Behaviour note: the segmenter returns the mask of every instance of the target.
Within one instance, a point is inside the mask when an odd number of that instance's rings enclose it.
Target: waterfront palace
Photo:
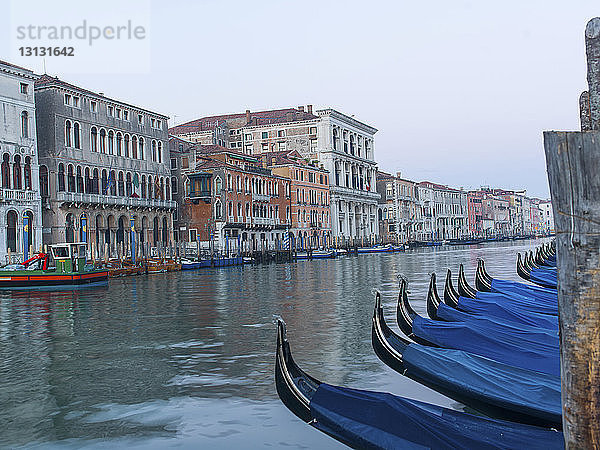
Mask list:
[[[69,83],[54,76],[34,74],[31,70],[0,61],[0,97],[2,121],[0,128],[1,187],[0,194],[0,263],[19,261],[48,244],[69,241],[87,241],[89,256],[102,257],[130,254],[133,248],[139,256],[160,254],[186,245],[228,251],[318,247],[351,242],[442,240],[476,236],[506,236],[553,232],[549,201],[527,197],[525,192],[489,188],[467,191],[427,181],[419,182],[378,171],[375,155],[375,127],[332,108],[313,110],[312,105],[271,110],[207,116],[168,128],[167,115]]]

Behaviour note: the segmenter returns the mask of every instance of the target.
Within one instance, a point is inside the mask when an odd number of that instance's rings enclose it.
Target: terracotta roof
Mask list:
[[[464,191],[454,188],[448,187],[448,186],[435,183],[428,181],[423,181],[416,184],[419,186],[425,186],[437,189],[439,190],[443,190],[455,192],[464,192]]]
[[[100,94],[63,81],[56,77],[54,77],[44,74],[37,79],[34,84],[36,90],[52,87],[59,87],[74,90],[84,94],[92,96],[104,101],[116,103],[130,107],[133,109],[143,111],[163,118],[168,120],[168,116],[134,105],[118,100],[113,99]]]
[[[246,113],[238,113],[232,114],[211,116],[205,117],[172,127],[169,132],[173,134],[182,134],[202,131],[211,130],[232,120],[239,119],[244,119],[244,126],[254,126],[310,120],[318,118],[316,115],[294,108],[285,108],[287,109],[270,110],[254,112],[250,112],[250,122],[245,122]],[[241,126],[233,126],[233,128],[238,128]]]

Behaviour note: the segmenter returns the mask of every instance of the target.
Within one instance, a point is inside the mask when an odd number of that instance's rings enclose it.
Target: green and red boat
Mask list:
[[[58,286],[77,286],[104,283],[108,280],[108,269],[95,269],[87,263],[87,244],[83,242],[50,245],[50,253],[40,252],[20,264],[8,265],[0,269],[0,288],[34,288]],[[55,265],[50,266],[51,262]]]

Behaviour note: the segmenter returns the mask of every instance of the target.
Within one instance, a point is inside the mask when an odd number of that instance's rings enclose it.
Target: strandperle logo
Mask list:
[[[59,26],[51,25],[25,25],[16,27],[16,39],[31,41],[32,45],[36,41],[61,41],[63,44],[66,41],[85,41],[91,46],[98,40],[102,39],[111,40],[141,40],[146,39],[147,35],[146,27],[140,25],[136,25],[130,20],[123,24],[100,26],[89,24],[85,19],[83,22],[77,26],[63,25]]]
[[[10,0],[9,21],[9,35],[10,59],[15,64],[52,74],[145,74],[151,71],[152,20],[152,4],[150,0],[125,1],[121,0],[103,0],[100,7],[95,4],[73,0],[55,0],[49,1],[33,0],[37,5],[32,8],[23,8],[21,0]]]

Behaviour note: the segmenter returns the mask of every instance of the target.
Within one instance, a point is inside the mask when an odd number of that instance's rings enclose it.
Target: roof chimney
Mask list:
[[[307,112],[310,114],[314,113],[313,112],[313,105],[307,105]]]
[[[396,177],[399,178],[403,178],[401,176],[401,172],[397,171],[399,172],[396,172]]]
[[[247,109],[245,113],[246,113],[246,124],[250,124],[251,118],[251,114],[249,109]]]
[[[300,105],[302,106],[298,106],[298,110],[302,112],[304,112],[304,106]]]

